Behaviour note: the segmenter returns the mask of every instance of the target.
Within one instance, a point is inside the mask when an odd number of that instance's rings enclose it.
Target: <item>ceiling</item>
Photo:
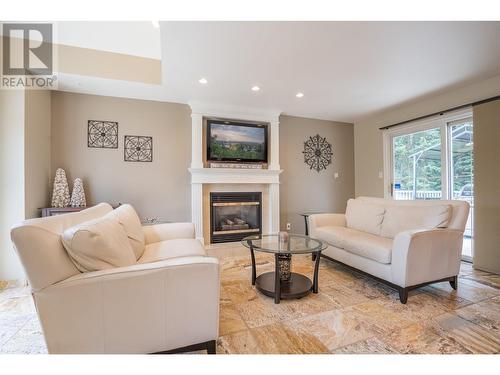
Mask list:
[[[105,23],[87,22],[69,23],[78,25],[59,25],[59,42],[147,57],[158,57],[157,52],[161,52],[163,84],[152,85],[63,74],[59,78],[59,89],[96,94],[186,103],[202,102],[277,110],[290,115],[351,122],[375,112],[456,86],[488,78],[500,74],[500,22],[160,22],[160,31],[149,22],[110,22]],[[205,77],[209,83],[202,85],[197,81]],[[262,89],[257,92],[250,90],[255,84]],[[294,96],[299,92],[305,93],[301,99]]]

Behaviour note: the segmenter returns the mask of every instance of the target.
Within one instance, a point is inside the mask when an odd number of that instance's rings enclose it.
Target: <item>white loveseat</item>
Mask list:
[[[401,302],[406,303],[409,290],[437,281],[449,281],[453,288],[457,288],[457,276],[459,272],[464,231],[469,211],[469,203],[462,201],[441,200],[431,201],[397,201],[388,199],[365,197],[348,200],[346,214],[318,214],[309,216],[310,236],[326,241],[329,247],[321,253],[323,257],[342,263],[373,276],[398,290]]]
[[[84,222],[102,217],[113,210],[109,204],[103,203],[80,212],[46,218],[28,220],[12,229],[11,236],[27,275],[49,353],[150,353],[205,349],[215,354],[215,341],[218,335],[219,309],[219,267],[217,259],[207,256],[201,243],[194,238],[194,226],[189,223],[161,224],[142,227],[145,240],[144,252],[134,265],[82,273],[75,266],[61,242],[61,234],[68,228]]]

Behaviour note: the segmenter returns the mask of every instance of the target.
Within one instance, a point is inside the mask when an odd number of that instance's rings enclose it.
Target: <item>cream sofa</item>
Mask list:
[[[114,209],[108,204],[102,203],[81,212],[45,218],[28,220],[11,230],[11,236],[27,275],[49,353],[150,353],[205,349],[210,353],[215,353],[215,341],[218,335],[219,309],[219,267],[217,259],[207,256],[201,243],[194,239],[194,226],[189,223],[161,224],[143,227],[145,242],[144,252],[135,265],[83,273],[76,268],[62,244],[61,235],[65,229],[90,220],[102,217]]]
[[[310,236],[326,241],[329,246],[322,252],[322,256],[349,266],[375,277],[398,290],[401,303],[406,303],[409,290],[434,282],[449,281],[453,288],[457,289],[457,276],[459,272],[464,231],[469,211],[469,203],[462,201],[398,201],[379,198],[361,197],[348,201],[346,214],[318,214],[309,216]]]

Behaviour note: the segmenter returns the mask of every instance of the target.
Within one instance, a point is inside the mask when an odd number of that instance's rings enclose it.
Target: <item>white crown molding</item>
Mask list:
[[[188,103],[191,108],[193,114],[198,114],[207,117],[211,117],[224,118],[236,120],[257,121],[273,123],[279,123],[279,118],[282,112],[279,110],[269,110],[238,106],[225,105],[202,102],[197,102],[193,101]]]

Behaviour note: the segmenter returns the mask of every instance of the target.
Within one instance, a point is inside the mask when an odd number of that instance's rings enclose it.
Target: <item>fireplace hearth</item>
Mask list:
[[[259,192],[211,192],[210,197],[210,243],[237,242],[250,234],[262,234],[262,194]]]

